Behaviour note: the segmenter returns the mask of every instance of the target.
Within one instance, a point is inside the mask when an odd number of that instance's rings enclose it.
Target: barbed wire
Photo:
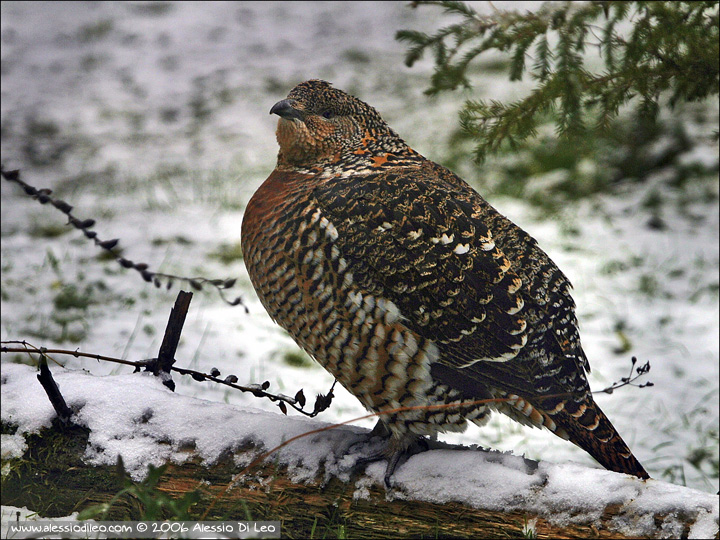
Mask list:
[[[52,196],[53,191],[47,188],[38,189],[21,179],[19,170],[6,171],[4,167],[0,167],[0,173],[5,180],[15,183],[21,186],[27,195],[44,205],[49,204],[68,217],[68,224],[82,231],[85,237],[104,250],[123,268],[136,270],[144,281],[151,283],[158,288],[164,286],[169,290],[176,281],[186,282],[195,290],[201,291],[205,285],[209,285],[217,289],[220,296],[224,302],[232,306],[242,305],[247,314],[248,310],[240,295],[230,301],[223,292],[236,284],[236,278],[224,279],[212,279],[200,276],[189,277],[151,271],[149,264],[142,262],[136,262],[122,256],[117,250],[120,240],[118,238],[103,240],[93,228],[98,223],[93,218],[79,219],[73,214],[74,206],[65,201]]]

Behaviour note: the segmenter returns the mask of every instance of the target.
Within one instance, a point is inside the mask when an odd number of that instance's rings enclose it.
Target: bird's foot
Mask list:
[[[414,455],[426,451],[431,447],[427,438],[415,435],[409,435],[401,440],[392,437],[390,432],[384,425],[379,422],[366,438],[352,446],[373,444],[374,447],[378,443],[371,439],[380,438],[381,447],[374,450],[369,454],[358,458],[353,465],[353,472],[365,469],[370,463],[387,459],[387,465],[384,476],[384,482],[387,488],[391,488],[391,479],[397,467]],[[351,446],[348,453],[353,453]]]

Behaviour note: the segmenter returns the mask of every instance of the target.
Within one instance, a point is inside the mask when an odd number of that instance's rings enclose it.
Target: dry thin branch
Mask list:
[[[71,409],[67,405],[61,393],[57,384],[53,378],[50,370],[47,364],[47,359],[45,355],[41,353],[40,362],[40,373],[36,376],[44,389],[59,418],[63,424],[68,424],[73,413]]]
[[[172,366],[170,370],[183,375],[188,375],[199,382],[210,381],[228,386],[243,392],[249,392],[257,397],[266,398],[280,405],[287,404],[300,413],[309,417],[314,417],[328,408],[334,396],[333,392],[336,381],[327,394],[318,394],[316,400],[313,411],[303,410],[306,400],[302,389],[296,393],[295,397],[290,397],[283,394],[273,394],[266,391],[270,384],[268,380],[260,384],[240,385],[236,384],[238,378],[233,374],[221,379],[221,372],[216,368],[212,368],[210,373]],[[82,357],[122,364],[136,367],[135,371],[145,370],[152,371],[158,359],[148,359],[137,361],[131,361],[89,353],[59,349],[49,349],[42,347],[37,347],[24,340],[2,341],[0,352],[5,353],[22,352],[30,354],[35,353],[46,354],[63,354],[73,356],[77,358]],[[638,380],[649,372],[651,367],[649,361],[636,368],[637,358],[632,356],[629,375],[601,390],[596,390],[591,393],[604,393],[611,394],[616,390],[625,386],[635,386],[639,388],[652,387],[653,383],[649,381],[641,384],[635,384]],[[8,347],[7,344],[19,344],[24,347]],[[286,410],[282,405],[281,409],[286,414]]]
[[[301,388],[293,397],[282,394],[274,394],[266,391],[270,385],[270,381],[265,381],[261,384],[237,385],[238,376],[232,375],[222,378],[220,371],[216,368],[211,368],[211,374],[173,366],[169,369],[182,375],[189,375],[198,382],[209,381],[225,385],[239,391],[252,393],[255,397],[266,398],[273,402],[277,402],[281,410],[286,414],[288,405],[298,412],[309,417],[314,417],[328,408],[334,396],[333,391],[336,383],[334,383],[327,394],[318,394],[312,411],[305,410],[306,399]],[[60,349],[50,349],[43,347],[37,347],[25,340],[2,341],[1,353],[21,353],[46,355],[55,354],[61,354],[104,361],[126,365],[134,367],[136,372],[141,370],[153,371],[158,361],[156,358],[136,361],[132,361],[83,352]],[[18,344],[22,347],[8,347],[7,344]],[[58,365],[63,365],[55,360]]]

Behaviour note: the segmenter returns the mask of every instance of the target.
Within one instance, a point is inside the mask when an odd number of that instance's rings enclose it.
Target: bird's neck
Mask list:
[[[320,155],[314,156],[311,161],[301,159],[305,156],[297,156],[281,149],[278,155],[277,170],[333,177],[355,174],[368,174],[376,172],[388,167],[416,166],[425,159],[393,133],[393,137],[383,136],[377,136],[367,131],[354,148],[337,148]]]

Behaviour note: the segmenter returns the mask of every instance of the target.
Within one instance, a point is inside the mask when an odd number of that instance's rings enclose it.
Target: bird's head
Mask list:
[[[280,116],[277,131],[277,138],[280,148],[278,159],[278,168],[322,172],[335,175],[351,168],[356,173],[362,168],[382,165],[390,160],[396,163],[402,158],[419,157],[385,122],[374,108],[353,96],[332,87],[330,83],[314,79],[299,84],[291,90],[286,99],[281,100],[271,108],[270,113]]]

